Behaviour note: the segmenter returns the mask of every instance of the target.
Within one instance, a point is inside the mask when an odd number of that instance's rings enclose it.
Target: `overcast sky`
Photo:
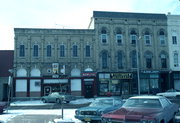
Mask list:
[[[125,12],[129,12],[152,13],[161,13],[166,14],[171,11],[171,14],[180,15],[180,0],[0,0],[0,50],[14,50],[14,28],[58,28],[63,29],[61,28],[80,29],[87,29],[89,23],[93,13],[93,11],[104,11]]]

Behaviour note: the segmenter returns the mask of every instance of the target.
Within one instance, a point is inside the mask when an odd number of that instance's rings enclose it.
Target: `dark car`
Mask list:
[[[0,114],[2,114],[7,107],[7,102],[0,102]]]
[[[176,113],[179,111],[179,106],[176,104],[170,102],[170,100],[165,97],[159,96],[137,96],[135,97],[131,97],[124,103],[122,107],[115,111],[108,113],[104,114],[102,117],[102,123],[126,123],[124,122],[131,123],[167,123],[171,121],[174,122]]]
[[[101,118],[102,114],[115,110],[121,107],[123,103],[123,102],[120,97],[106,97],[102,98],[96,98],[89,106],[80,108],[75,111],[75,118],[76,118],[82,121],[87,122],[93,122],[91,123],[97,122],[101,122]]]
[[[61,103],[62,101],[68,103],[71,101],[76,99],[75,96],[69,94],[58,92],[52,92],[54,93],[50,93],[48,96],[44,96],[40,99],[45,103],[52,102],[57,103]]]

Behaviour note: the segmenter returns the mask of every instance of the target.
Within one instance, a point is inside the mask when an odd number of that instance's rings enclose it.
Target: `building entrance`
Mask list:
[[[46,96],[50,94],[51,92],[51,86],[45,86],[44,89],[44,95]]]
[[[93,92],[93,82],[91,81],[85,81],[84,90],[85,94],[85,98],[92,98],[94,93]]]
[[[130,87],[129,82],[122,82],[122,95],[128,95],[130,92]]]

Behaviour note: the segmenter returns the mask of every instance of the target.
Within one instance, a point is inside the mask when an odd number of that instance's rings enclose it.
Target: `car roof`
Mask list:
[[[113,96],[111,97],[99,97],[95,98],[95,100],[104,99],[120,99],[121,100],[123,98],[119,97]]]
[[[138,96],[134,96],[129,98],[130,99],[159,99],[164,98],[166,97],[152,95],[142,95]]]

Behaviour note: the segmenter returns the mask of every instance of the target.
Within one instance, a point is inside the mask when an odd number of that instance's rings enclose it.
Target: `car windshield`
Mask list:
[[[171,89],[169,90],[166,91],[168,92],[180,92],[179,90]]]
[[[96,107],[101,106],[113,106],[114,102],[113,104],[113,99],[98,99],[94,101],[89,105],[94,107],[95,105]]]
[[[137,107],[152,108],[161,108],[161,105],[159,99],[129,99],[124,103],[123,107]]]

